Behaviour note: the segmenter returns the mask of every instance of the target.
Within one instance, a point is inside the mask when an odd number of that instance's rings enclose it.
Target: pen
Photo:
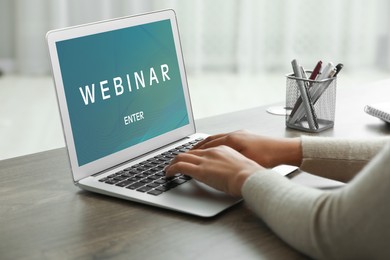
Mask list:
[[[322,66],[322,61],[320,60],[315,67],[312,72],[312,74],[311,74],[309,79],[311,80],[315,80],[321,70]]]
[[[336,77],[343,67],[343,64],[340,63],[336,65],[336,73],[332,76],[335,77]]]
[[[319,85],[315,88],[311,88],[310,94],[314,103],[315,104],[324,91],[329,85],[331,81],[325,81],[327,82],[316,83]],[[334,66],[332,62],[329,62],[325,68],[324,68],[323,72],[319,75],[317,80],[319,81],[324,80],[331,78],[335,75],[336,71],[336,67]]]
[[[307,76],[305,69],[304,70],[303,66],[300,66],[302,77],[302,79],[306,80],[308,79]],[[305,81],[303,81],[306,88],[306,90],[309,86],[309,82]]]
[[[325,67],[322,72],[321,75],[320,73],[317,79],[318,81],[323,80],[329,78],[330,75],[332,71],[335,71],[335,67],[332,62],[329,62]]]
[[[302,99],[305,111],[306,111],[306,115],[307,119],[310,129],[315,129],[314,118],[313,120],[313,115],[311,112],[308,96],[308,94],[304,85],[301,79],[302,79],[302,75],[300,67],[297,61],[297,60],[294,59],[291,63],[292,63],[292,65],[295,77],[299,79],[295,80],[297,81],[298,86]]]
[[[322,67],[322,60],[318,61],[310,76],[309,80],[315,80],[320,72]],[[293,116],[301,105],[302,103],[302,99],[303,98],[299,97],[296,102],[290,114],[290,118]],[[308,85],[309,89],[313,84],[311,81]]]
[[[309,82],[305,81],[303,82],[307,83],[307,87],[306,92],[308,100],[311,113],[313,116],[313,120],[315,128],[316,129],[318,129],[319,125],[318,127],[317,117],[313,104],[310,94],[307,91],[310,86]],[[305,71],[303,67],[301,65],[302,74],[302,78],[305,80],[307,80],[307,76]]]
[[[319,90],[315,93],[313,94],[314,104],[318,101],[321,96],[329,86],[331,84],[332,80],[331,80],[324,82],[320,85]],[[336,68],[330,71],[329,78],[332,78],[336,76],[337,75],[337,71]]]

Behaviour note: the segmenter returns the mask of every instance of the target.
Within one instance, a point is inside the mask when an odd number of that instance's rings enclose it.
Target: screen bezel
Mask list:
[[[113,167],[117,165],[138,157],[166,145],[186,137],[196,132],[187,81],[176,16],[175,12],[171,9],[134,16],[125,17],[97,22],[56,30],[49,31],[46,36],[51,60],[53,77],[55,85],[59,109],[67,148],[74,182],[89,176]],[[171,21],[172,31],[180,72],[181,79],[189,122],[188,124],[169,132],[150,139],[99,159],[80,166],[78,162],[68,109],[56,46],[56,42],[105,32],[149,23],[168,19]]]

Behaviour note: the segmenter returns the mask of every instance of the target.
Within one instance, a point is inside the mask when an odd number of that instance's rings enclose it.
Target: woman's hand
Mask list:
[[[239,153],[265,167],[270,168],[282,164],[286,164],[300,166],[302,159],[302,150],[300,140],[299,138],[275,138],[265,137],[242,130],[226,134],[220,134],[209,137],[196,145],[193,149],[205,149],[222,145],[228,146],[239,152]]]
[[[241,196],[241,188],[247,178],[256,171],[264,168],[253,161],[247,158],[238,152],[231,148],[226,146],[211,147],[213,148],[191,150],[191,151],[177,155],[170,165],[166,169],[166,176],[172,176],[179,172],[187,175],[210,186],[234,196]]]

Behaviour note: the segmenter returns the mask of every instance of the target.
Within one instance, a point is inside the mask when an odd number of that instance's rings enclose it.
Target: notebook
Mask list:
[[[368,114],[383,120],[384,121],[388,123],[390,123],[390,103],[378,103],[376,104],[366,105],[364,109],[364,111]]]
[[[196,133],[176,18],[173,10],[163,11],[87,24],[48,32],[47,39],[57,97],[71,169],[74,184],[83,189],[120,198],[203,217],[212,217],[240,201],[186,176],[180,174],[171,179],[164,177],[164,168],[174,156],[189,149],[197,142],[208,135]]]

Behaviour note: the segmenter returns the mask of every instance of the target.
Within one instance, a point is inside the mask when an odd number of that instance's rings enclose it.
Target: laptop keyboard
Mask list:
[[[197,143],[204,138],[199,138],[195,140],[179,146],[154,157],[122,170],[100,179],[98,181],[109,184],[157,196],[186,182],[192,178],[182,174],[177,174],[173,177],[169,178],[165,176],[164,168],[168,165],[173,158],[180,153],[186,152],[190,149]]]

